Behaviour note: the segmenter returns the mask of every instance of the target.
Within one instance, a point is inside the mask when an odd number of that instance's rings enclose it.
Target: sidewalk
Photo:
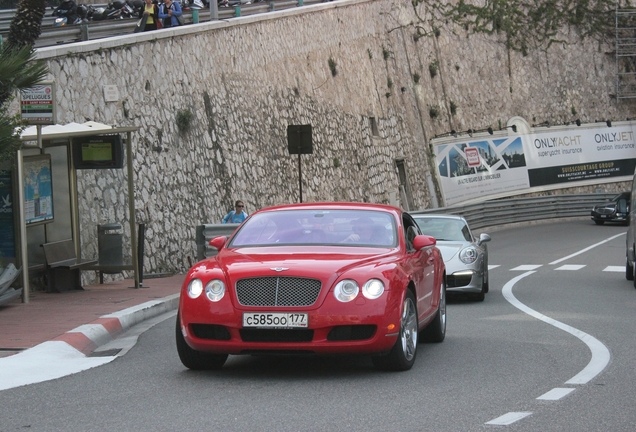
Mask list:
[[[144,279],[141,288],[134,288],[134,280],[129,279],[93,285],[84,286],[84,290],[70,291],[62,293],[30,292],[29,303],[22,303],[20,298],[13,302],[0,306],[0,358],[9,356],[52,340],[64,341],[85,354],[92,352],[99,345],[108,342],[120,332],[127,329],[136,323],[176,308],[178,303],[178,295],[185,275],[177,275],[168,277]]]

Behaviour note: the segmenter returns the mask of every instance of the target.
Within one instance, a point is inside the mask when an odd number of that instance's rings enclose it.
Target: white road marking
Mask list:
[[[496,268],[501,266],[499,265],[488,265],[488,270],[489,270]]]
[[[558,400],[566,396],[576,389],[573,388],[554,388],[548,392],[536,398],[539,400]]]
[[[585,265],[564,265],[554,269],[557,270],[565,270],[572,271],[579,270],[585,267]]]
[[[526,417],[532,414],[532,412],[510,412],[486,423],[490,425],[509,425]]]
[[[535,273],[534,271],[529,271],[512,279],[505,284],[502,290],[504,297],[514,306],[525,313],[569,333],[578,338],[586,344],[591,351],[592,357],[589,363],[582,371],[566,382],[566,384],[585,384],[595,377],[608,365],[610,358],[609,350],[602,343],[592,336],[577,329],[553,319],[530,308],[516,299],[512,292],[512,289],[515,283],[525,277]]]
[[[600,245],[626,234],[626,232],[623,232],[623,233],[613,236],[600,242],[583,249],[570,255],[552,262],[548,264],[551,265],[555,265],[561,262],[569,259],[573,257],[581,254],[595,247]]]
[[[543,265],[520,265],[520,266],[513,268],[509,271],[531,271],[541,267]]]
[[[602,271],[607,272],[621,272],[619,273],[625,272],[625,266],[608,266]]]

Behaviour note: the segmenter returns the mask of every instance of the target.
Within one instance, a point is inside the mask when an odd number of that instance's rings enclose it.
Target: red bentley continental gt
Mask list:
[[[244,221],[230,237],[216,237],[209,244],[219,250],[217,255],[197,263],[189,271],[182,287],[176,323],[176,345],[181,362],[189,369],[219,369],[226,362],[228,355],[257,354],[357,354],[370,355],[377,369],[399,371],[409,370],[414,364],[419,339],[442,343],[446,329],[446,295],[444,262],[433,237],[422,235],[414,219],[399,208],[382,205],[354,203],[306,203],[271,207],[257,211]]]

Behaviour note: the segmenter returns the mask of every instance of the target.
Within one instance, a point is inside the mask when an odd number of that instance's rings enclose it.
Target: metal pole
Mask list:
[[[139,286],[142,287],[143,283],[143,273],[144,275],[143,266],[144,244],[145,224],[141,223],[143,224],[139,224],[138,241],[138,260],[140,272],[139,273]]]
[[[210,19],[211,21],[218,20],[218,5],[217,0],[211,0],[209,4],[210,10]]]
[[[131,132],[127,132],[126,146],[127,154],[126,153],[127,163],[128,192],[129,218],[132,254],[132,261],[134,272],[135,288],[140,288],[139,269],[138,251],[136,229],[136,217],[134,205],[133,170]]]
[[[298,161],[299,181],[299,185],[300,199],[300,203],[304,202],[303,201],[302,194],[302,180],[301,161],[301,155],[299,152],[298,157]]]
[[[18,205],[14,206],[17,212],[17,217],[19,222],[20,236],[20,252],[22,268],[23,291],[22,296],[22,303],[29,303],[29,282],[28,259],[27,240],[26,225],[24,209],[24,180],[23,153],[22,149],[18,149],[16,157],[17,161],[17,173]]]

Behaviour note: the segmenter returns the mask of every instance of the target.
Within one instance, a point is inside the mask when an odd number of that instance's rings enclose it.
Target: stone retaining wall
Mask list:
[[[346,0],[255,16],[245,17],[40,50],[39,56],[47,61],[58,88],[58,123],[93,121],[141,128],[133,137],[137,222],[146,224],[144,269],[149,273],[185,272],[196,253],[195,226],[219,221],[238,198],[245,202],[248,213],[268,205],[298,201],[298,157],[287,154],[286,129],[288,124],[311,124],[313,128],[313,155],[302,155],[303,201],[344,200],[394,203],[415,210],[440,206],[429,158],[429,138],[453,130],[499,127],[511,117],[520,115],[530,122],[560,122],[572,120],[572,107],[583,122],[608,118],[619,120],[632,116],[633,104],[611,98],[615,76],[611,48],[589,41],[551,47],[548,52],[532,52],[527,57],[508,51],[498,38],[464,34],[456,28],[442,26],[440,36],[414,40],[414,10],[409,0]],[[80,221],[85,256],[97,255],[96,225],[111,222],[128,223],[122,171],[79,171]],[[396,159],[405,162],[410,203],[401,192]],[[102,85],[117,85],[121,100],[105,103]],[[192,112],[191,127],[180,130],[176,122]],[[428,65],[439,63],[438,74],[432,78]],[[432,119],[430,107],[437,107],[438,115]]]

